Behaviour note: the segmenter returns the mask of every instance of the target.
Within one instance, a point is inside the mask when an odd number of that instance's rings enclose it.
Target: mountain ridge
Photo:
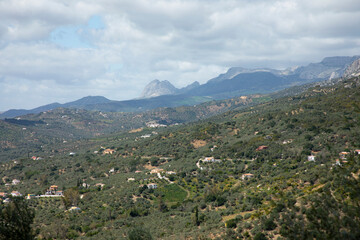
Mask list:
[[[57,103],[53,103],[28,110],[20,109],[12,109],[0,114],[0,119],[11,117],[15,117],[31,113],[37,113],[53,109],[58,107],[79,108],[90,110],[108,111],[117,112],[130,112],[143,111],[163,107],[189,106],[212,100],[226,99],[239,96],[260,93],[268,93],[272,91],[276,91],[293,86],[324,80],[333,79],[344,76],[347,67],[360,58],[359,54],[351,57],[327,57],[318,63],[311,63],[306,66],[292,67],[282,70],[266,68],[256,68],[252,69],[239,67],[231,67],[227,72],[209,80],[204,84],[200,84],[196,81],[189,85],[180,89],[175,87],[167,80],[161,81],[156,79],[149,83],[145,88],[142,94],[143,98],[121,101],[113,101],[101,96],[87,98],[87,97],[68,103],[61,104]]]

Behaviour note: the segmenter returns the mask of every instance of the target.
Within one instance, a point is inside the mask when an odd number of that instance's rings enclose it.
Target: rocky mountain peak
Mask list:
[[[179,90],[173,86],[168,80],[161,81],[157,79],[152,81],[144,88],[144,89],[140,97],[141,98],[148,98],[155,97],[163,95],[167,95],[174,94]]]
[[[354,61],[353,62],[353,63],[348,66],[343,75],[346,79],[347,78],[355,76],[359,76],[360,74],[360,58]]]

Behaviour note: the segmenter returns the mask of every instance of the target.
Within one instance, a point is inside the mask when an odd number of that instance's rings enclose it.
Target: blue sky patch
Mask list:
[[[105,28],[105,26],[101,16],[96,15],[91,17],[86,25],[70,25],[62,26],[58,27],[50,33],[50,41],[62,47],[69,48],[95,48],[92,42],[90,31],[93,30],[100,30]]]

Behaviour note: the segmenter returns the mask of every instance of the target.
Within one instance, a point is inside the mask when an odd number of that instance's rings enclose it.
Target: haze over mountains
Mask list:
[[[7,118],[15,117],[31,113],[38,113],[54,109],[58,107],[117,112],[131,112],[148,110],[160,107],[173,107],[185,105],[193,105],[212,100],[225,99],[238,96],[259,93],[268,93],[294,86],[312,82],[341,77],[359,67],[359,63],[353,62],[360,58],[360,56],[345,57],[329,57],[325,58],[319,63],[311,63],[307,66],[293,67],[283,70],[264,68],[256,68],[252,69],[239,67],[232,67],[225,73],[221,74],[217,77],[211,79],[204,84],[200,84],[196,81],[189,85],[183,88],[177,88],[166,80],[162,81],[154,80],[145,87],[139,99],[123,101],[113,101],[101,96],[94,97],[90,96],[71,102],[63,104],[57,103],[53,103],[29,110],[10,110],[0,114],[0,118]],[[350,65],[351,70],[347,70]]]

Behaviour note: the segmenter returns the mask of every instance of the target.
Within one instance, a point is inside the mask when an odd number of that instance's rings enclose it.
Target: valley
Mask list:
[[[201,104],[194,107],[165,108],[139,113],[114,113],[62,108],[37,114],[23,116],[18,120],[2,121],[2,166],[0,192],[11,194],[17,192],[30,198],[26,201],[36,214],[33,226],[39,239],[116,239],[120,236],[126,238],[140,234],[157,239],[267,239],[336,238],[357,239],[360,233],[357,227],[360,221],[358,202],[360,161],[359,115],[360,107],[360,77],[350,78],[312,84],[266,95],[257,95]],[[44,194],[53,184],[63,193],[63,197],[36,197]],[[15,154],[20,148],[19,142],[26,145],[24,149]]]

